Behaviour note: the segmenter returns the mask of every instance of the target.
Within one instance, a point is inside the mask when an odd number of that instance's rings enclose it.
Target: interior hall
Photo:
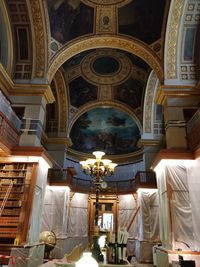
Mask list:
[[[200,80],[200,0],[10,0],[0,0],[0,267],[113,267],[117,266],[142,267],[200,267]]]

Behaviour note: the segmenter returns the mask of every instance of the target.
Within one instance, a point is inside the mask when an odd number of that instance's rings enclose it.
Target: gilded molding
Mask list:
[[[103,35],[100,36],[96,36],[84,37],[63,47],[63,48],[58,54],[53,57],[47,76],[49,81],[52,80],[55,73],[64,62],[72,57],[77,54],[90,49],[99,48],[111,48],[120,49],[132,53],[141,58],[148,64],[149,64],[156,74],[162,84],[163,78],[163,69],[160,60],[156,54],[145,44],[135,39],[129,39],[125,37],[119,36],[114,36],[110,37]]]
[[[62,73],[59,71],[57,71],[55,75],[55,79],[56,89],[58,91],[59,105],[59,128],[60,132],[65,132],[67,128],[67,119],[68,115],[67,104],[67,99],[65,83]]]
[[[131,163],[135,162],[142,161],[144,152],[143,148],[142,148],[137,151],[132,153],[120,155],[114,156],[116,155],[109,155],[109,159],[119,164],[122,163]],[[90,154],[82,153],[74,150],[70,148],[68,148],[67,151],[67,155],[72,158],[76,158],[78,161],[82,160],[91,156]]]
[[[133,0],[83,0],[81,1],[87,5],[89,5],[95,7],[96,5],[109,6],[113,5],[122,6],[126,5],[132,1]]]
[[[117,32],[117,28],[116,11],[116,7],[114,6],[97,6],[96,11],[96,34],[103,33],[111,33],[116,34]]]
[[[144,128],[144,132],[147,133],[151,133],[152,131],[152,119],[153,121],[152,115],[153,101],[154,93],[156,89],[157,79],[155,72],[152,72],[150,76],[150,77],[147,88],[146,87],[146,92],[144,106],[144,123],[143,121]]]
[[[69,82],[77,77],[81,76],[81,70],[80,66],[76,66],[72,68],[71,67],[68,71],[67,69],[66,76]]]
[[[101,85],[98,90],[99,94],[98,92],[98,96],[99,100],[111,100],[112,98],[112,86],[110,85]]]
[[[176,0],[172,1],[173,5],[172,10],[171,17],[169,25],[167,29],[168,34],[167,43],[167,59],[166,57],[167,64],[167,68],[166,79],[173,79],[177,78],[177,51],[178,41],[178,37],[180,26],[184,2],[183,0]]]
[[[129,77],[131,73],[131,69],[132,65],[130,60],[121,53],[117,51],[108,49],[98,49],[100,50],[93,52],[95,53],[91,53],[84,58],[81,63],[81,71],[84,76],[88,81],[93,83],[93,84],[97,85],[101,84],[102,85],[108,85],[113,84],[111,85],[117,84],[121,82]],[[108,56],[113,58],[116,59],[119,64],[119,68],[116,72],[112,73],[109,75],[101,75],[95,72],[93,68],[93,64],[95,60],[103,56]]]
[[[36,78],[40,78],[44,77],[45,73],[45,68],[46,64],[45,63],[46,55],[45,53],[46,49],[46,45],[45,41],[46,37],[43,20],[43,16],[42,12],[41,1],[39,0],[33,0],[29,1],[31,9],[33,24],[34,29],[35,45],[35,64],[34,77]]]

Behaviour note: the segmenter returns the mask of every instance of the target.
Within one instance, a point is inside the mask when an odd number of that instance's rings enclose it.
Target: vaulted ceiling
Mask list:
[[[6,61],[3,57],[11,58],[15,63],[10,70],[15,82],[50,83],[55,102],[47,106],[47,111],[45,131],[48,138],[68,138],[70,146],[69,153],[77,156],[82,153],[90,153],[95,150],[103,150],[108,154],[122,159],[128,157],[133,162],[143,158],[143,146],[141,139],[143,133],[144,117],[144,103],[147,85],[153,70],[159,84],[163,84],[163,66],[164,34],[166,27],[166,20],[170,1],[156,0],[152,1],[146,0],[60,0],[30,1],[20,0],[16,1],[7,0],[3,6],[8,12],[12,27],[7,33],[12,35],[14,54],[2,55],[2,61]],[[162,124],[162,110],[158,106],[155,111],[159,123]],[[157,127],[157,134],[162,134],[162,125]],[[8,59],[6,68],[9,70]]]

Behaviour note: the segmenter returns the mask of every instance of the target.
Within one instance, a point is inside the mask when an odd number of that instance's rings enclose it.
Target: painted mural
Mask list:
[[[78,108],[83,105],[90,101],[93,101],[97,99],[97,88],[96,86],[89,83],[81,77],[79,77],[70,82],[69,85],[70,97],[70,101],[71,105]]]
[[[160,38],[161,34],[161,29],[163,18],[164,11],[165,1],[161,0],[156,0],[152,1],[146,0],[141,0],[137,1],[133,1],[129,4],[119,9],[118,15],[119,25],[119,33],[125,34],[137,38],[146,43],[150,44],[156,41]]]
[[[71,130],[70,135],[73,144],[72,149],[82,152],[87,153],[91,153],[96,150],[100,150],[105,152],[106,154],[115,155],[124,154],[134,152],[139,149],[139,141],[141,137],[139,129],[136,123],[130,116],[123,112],[113,108],[104,107],[100,107],[91,110],[83,114],[74,124]]]
[[[193,61],[194,45],[195,42],[196,28],[187,28],[186,31],[185,35],[184,50],[184,61]]]
[[[74,38],[81,36],[85,34],[92,33],[93,31],[94,10],[90,7],[85,5],[78,0],[72,0],[74,1],[66,0],[61,0],[57,1],[53,0],[46,0],[48,8],[50,24],[51,32],[52,37],[56,40],[62,44],[64,44]]]
[[[124,103],[128,105],[134,109],[139,108],[141,105],[142,98],[143,92],[143,86],[139,81],[132,78],[130,78],[122,84],[118,85],[119,86],[114,87],[114,97],[115,99]]]

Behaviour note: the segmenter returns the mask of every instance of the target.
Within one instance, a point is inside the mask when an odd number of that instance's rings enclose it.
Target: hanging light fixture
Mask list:
[[[98,261],[103,261],[103,256],[100,249],[98,242],[99,234],[99,228],[98,224],[99,214],[99,197],[100,187],[103,181],[103,178],[113,175],[114,171],[114,170],[117,165],[116,163],[112,163],[112,161],[108,159],[102,159],[102,158],[105,154],[104,152],[100,151],[96,151],[92,153],[95,157],[96,158],[90,158],[85,161],[81,161],[80,163],[82,166],[82,171],[86,174],[91,176],[95,185],[96,202],[95,203],[95,211],[94,230],[92,256]]]
[[[90,158],[85,161],[81,161],[80,164],[82,165],[82,169],[84,173],[89,175],[94,178],[94,182],[102,182],[102,178],[113,175],[114,171],[114,170],[117,165],[116,163],[112,163],[112,161],[108,159],[102,159],[102,158],[105,154],[105,153],[100,151],[96,151],[92,153],[96,158]]]

